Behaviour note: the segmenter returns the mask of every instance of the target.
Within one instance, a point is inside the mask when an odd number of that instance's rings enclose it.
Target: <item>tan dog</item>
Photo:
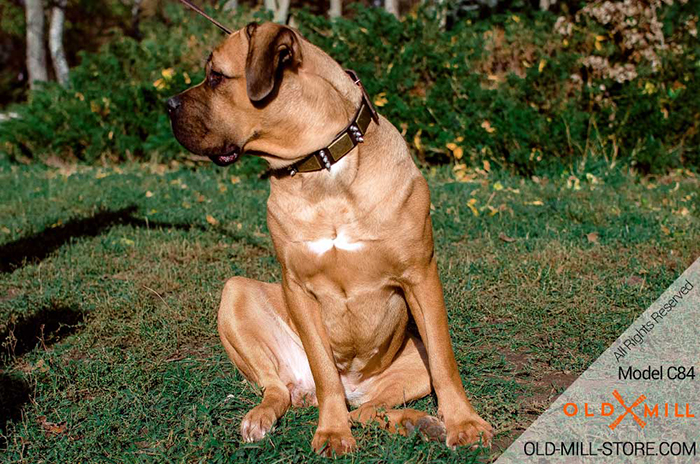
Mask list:
[[[473,410],[463,388],[450,341],[445,305],[433,245],[429,190],[397,129],[385,118],[370,123],[357,146],[327,170],[289,175],[287,168],[326,146],[346,129],[363,102],[363,91],[333,59],[289,28],[270,23],[250,26],[233,34],[215,49],[207,64],[205,81],[168,101],[175,136],[190,151],[211,157],[218,164],[227,165],[246,152],[265,158],[275,171],[267,204],[268,224],[282,273],[282,284],[270,284],[239,277],[230,278],[224,287],[218,318],[219,334],[229,356],[245,377],[263,387],[263,401],[245,415],[240,428],[245,441],[261,440],[291,405],[319,404],[319,423],[311,445],[317,452],[342,454],[355,448],[350,423],[377,420],[399,433],[416,428],[452,447],[491,440],[492,428]],[[440,420],[416,410],[391,408],[427,395],[435,388]],[[419,334],[407,330],[412,317]],[[358,407],[349,414],[347,404]]]

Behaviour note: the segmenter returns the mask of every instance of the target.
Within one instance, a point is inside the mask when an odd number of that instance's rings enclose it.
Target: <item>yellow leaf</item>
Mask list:
[[[484,170],[487,172],[490,172],[490,162],[488,160],[484,160],[483,163]]]
[[[174,69],[172,68],[168,68],[163,70],[162,69],[161,75],[162,73],[163,78],[167,79],[171,79],[173,77],[174,73]]]
[[[191,83],[191,79],[187,72],[184,72],[183,75],[185,84],[189,85]]]
[[[605,40],[606,39],[605,36],[599,35],[596,36],[596,41],[599,42],[601,42]]]
[[[378,107],[383,107],[388,101],[386,97],[386,93],[382,92],[375,97],[374,104]]]
[[[84,101],[85,99],[84,95],[82,93],[78,92],[76,92],[75,95],[79,100]]]
[[[157,210],[155,209],[151,209],[148,214],[153,214],[157,213]]]
[[[160,90],[165,88],[166,87],[166,83],[164,79],[162,78],[160,78],[153,82],[153,86],[157,89]]]
[[[191,208],[191,204],[189,202],[185,201],[182,203],[182,207],[186,209],[190,209]]]
[[[115,132],[111,131],[108,134],[108,139],[111,140],[113,139],[114,133]]]
[[[227,191],[227,187],[223,184],[220,184],[219,186],[219,190],[221,193],[225,193]]]
[[[511,18],[514,22],[519,23],[520,21],[520,20],[519,16],[515,15],[512,15]]]
[[[102,171],[98,171],[98,172],[95,176],[96,179],[100,179],[104,178],[108,176],[108,174]]]
[[[474,215],[475,216],[479,217],[479,212],[475,207],[474,205],[477,203],[477,199],[475,198],[470,198],[472,199],[468,200],[467,205],[471,210]]]
[[[534,200],[536,201],[528,202],[523,203],[526,205],[542,206],[544,203],[540,200]]]
[[[463,156],[463,149],[453,142],[451,142],[446,144],[446,146],[452,153],[455,159],[460,160]]]
[[[148,198],[152,197],[154,195],[151,191],[147,191],[145,195]]]
[[[230,179],[231,184],[238,184],[240,182],[240,178],[237,176],[231,176]]]
[[[495,132],[495,128],[493,128],[488,120],[486,120],[482,122],[481,126],[486,132],[491,133]]]
[[[493,186],[493,189],[497,191],[503,190],[503,185],[499,182],[495,182]]]
[[[123,238],[119,241],[124,245],[128,246],[132,246],[136,243],[132,240],[127,238]]]
[[[210,224],[214,226],[218,225],[219,221],[216,219],[211,215],[206,215],[206,221]]]
[[[661,225],[661,228],[662,232],[666,235],[670,235],[671,233],[670,229],[667,227],[663,225]]]
[[[603,47],[602,46],[601,42],[596,41],[595,44],[595,46],[596,50],[601,51]]]
[[[413,142],[414,142],[414,146],[415,146],[417,150],[422,151],[422,147],[420,135],[421,135],[422,131],[420,128],[416,134],[415,134]]]
[[[539,61],[538,71],[541,73],[545,67],[547,62],[543,59]]]

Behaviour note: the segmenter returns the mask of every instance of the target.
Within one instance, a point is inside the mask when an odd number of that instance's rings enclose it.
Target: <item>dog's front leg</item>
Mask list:
[[[284,293],[290,314],[297,329],[309,362],[316,388],[316,394],[319,410],[319,422],[311,445],[317,453],[330,456],[333,452],[340,456],[355,449],[356,443],[351,433],[348,410],[346,404],[344,390],[335,364],[330,342],[323,323],[320,305],[317,300],[291,279],[285,278],[283,282]]]
[[[451,447],[475,443],[481,437],[485,445],[489,443],[493,434],[491,426],[478,415],[468,400],[460,377],[449,334],[447,317],[442,288],[438,273],[437,262],[433,257],[428,265],[414,272],[403,287],[409,307],[427,351],[431,378],[438,400],[439,415],[443,418],[447,431],[446,444]]]

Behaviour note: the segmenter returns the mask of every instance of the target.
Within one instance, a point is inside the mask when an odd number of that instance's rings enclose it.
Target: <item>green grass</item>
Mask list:
[[[237,428],[245,412],[259,401],[259,391],[246,382],[226,358],[215,331],[215,314],[222,285],[229,276],[243,275],[269,282],[280,278],[265,224],[266,181],[248,173],[250,165],[231,169],[137,165],[120,169],[80,167],[75,171],[34,167],[4,166],[0,171],[0,339],[3,345],[0,365],[1,462],[315,462],[310,443],[318,413],[315,409],[290,410],[269,438],[258,444],[242,444]],[[501,175],[480,176],[472,183],[455,183],[444,170],[426,172],[433,193],[435,238],[458,362],[465,385],[478,411],[498,429],[497,444],[506,445],[617,337],[700,253],[699,181],[686,173],[648,181],[616,173],[594,183],[582,178],[579,189],[565,178],[539,182]],[[375,427],[355,430],[360,451],[341,459],[347,462],[474,462],[474,452],[447,450],[443,445],[390,435]],[[418,401],[416,407],[435,412],[434,396]]]

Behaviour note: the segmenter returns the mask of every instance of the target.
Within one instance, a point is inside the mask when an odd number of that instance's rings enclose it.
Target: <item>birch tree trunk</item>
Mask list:
[[[264,5],[266,9],[273,12],[274,16],[274,21],[278,23],[286,23],[289,9],[290,0],[264,0]]]
[[[27,66],[30,88],[34,89],[36,81],[46,81],[48,77],[46,59],[46,55],[44,45],[44,12],[41,0],[25,0],[26,34],[26,54]]]
[[[223,6],[223,10],[226,11],[232,11],[237,9],[238,7],[238,1],[236,0],[228,0]]]
[[[65,87],[68,82],[69,70],[65,55],[63,44],[63,40],[65,19],[65,12],[66,0],[58,0],[52,10],[49,31],[49,48],[54,69],[57,81]]]
[[[399,4],[398,0],[385,0],[384,5],[385,3],[385,10],[390,13],[394,15],[398,20],[399,16]]]
[[[331,18],[335,18],[343,16],[342,15],[342,0],[330,0],[330,8],[328,12],[328,13]]]

